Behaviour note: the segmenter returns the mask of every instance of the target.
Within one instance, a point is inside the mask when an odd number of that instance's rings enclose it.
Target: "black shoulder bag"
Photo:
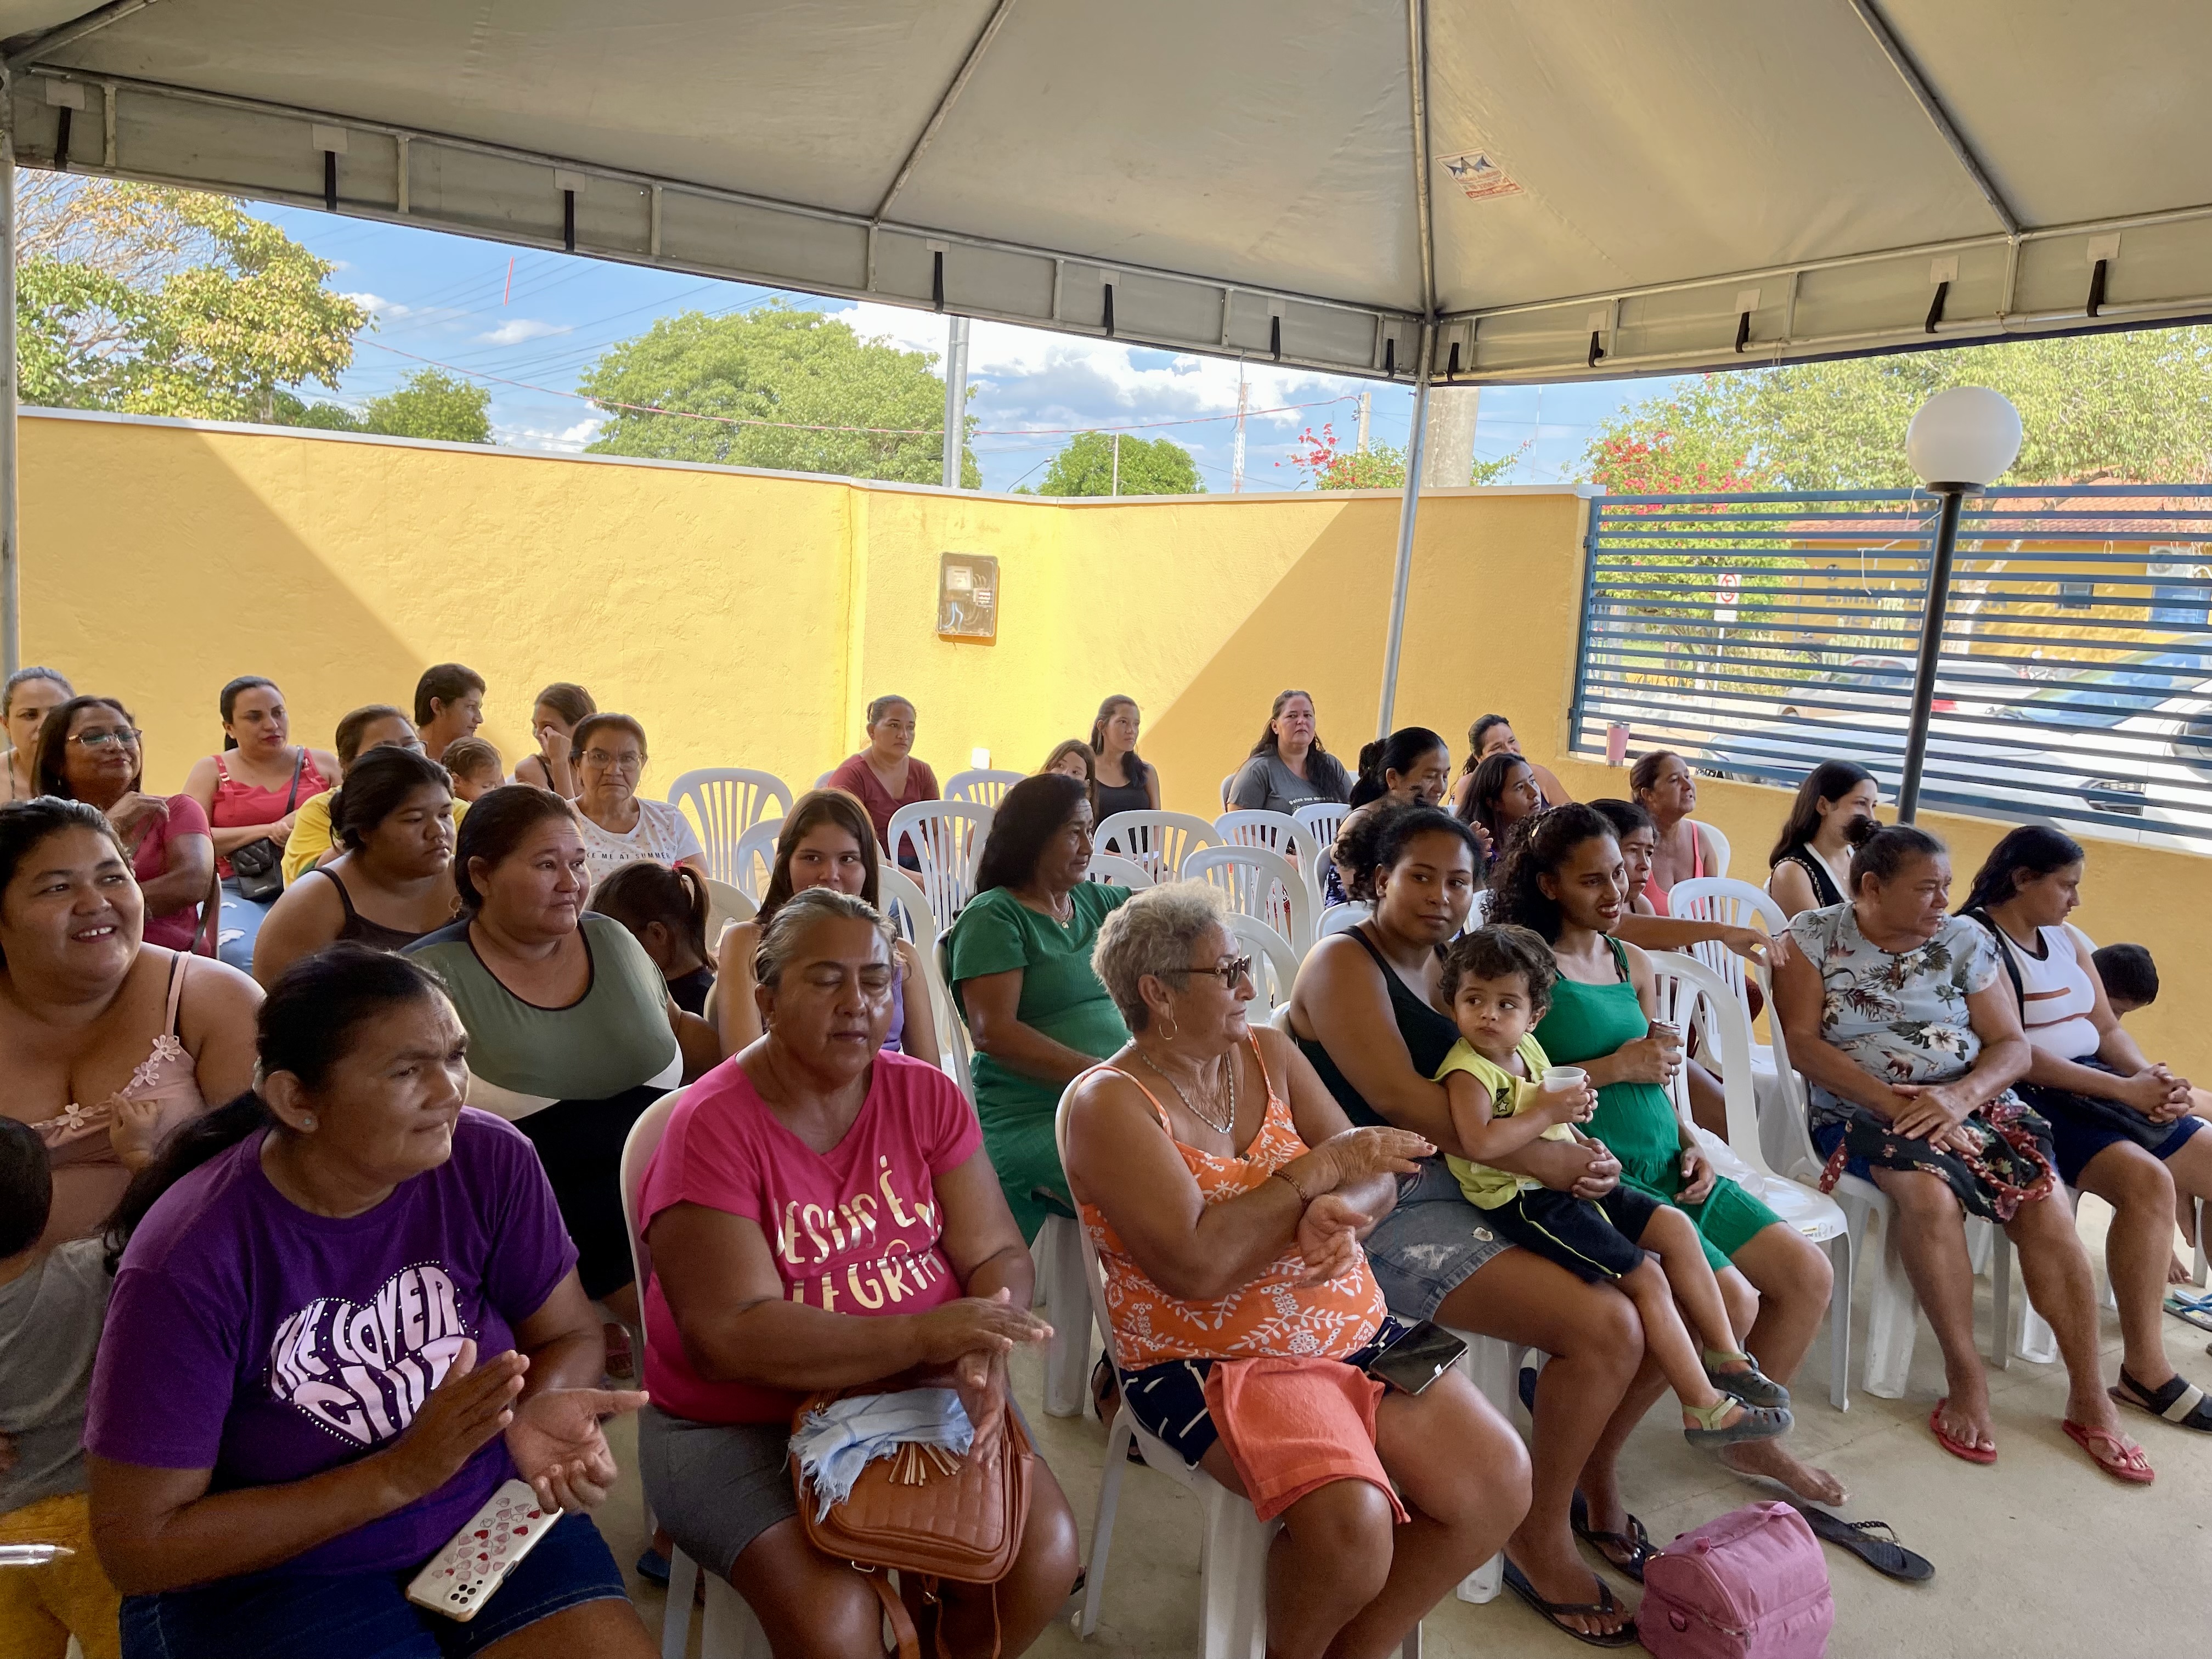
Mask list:
[[[234,849],[228,855],[239,896],[256,902],[270,900],[281,892],[284,884],[281,866],[282,848],[279,843],[265,836]],[[296,760],[284,811],[288,816],[295,805],[307,750],[303,744]]]

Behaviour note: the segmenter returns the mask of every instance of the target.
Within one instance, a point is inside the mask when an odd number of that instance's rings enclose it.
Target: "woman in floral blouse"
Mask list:
[[[1990,935],[1972,921],[1948,914],[1951,867],[1943,843],[1918,829],[1895,825],[1866,841],[1852,860],[1849,902],[1799,913],[1789,928],[1798,949],[1775,966],[1775,1000],[1794,1063],[1810,1084],[1813,1139],[1828,1158],[1824,1188],[1846,1172],[1873,1182],[1891,1199],[1905,1268],[1942,1348],[1948,1393],[1930,1414],[1930,1429],[1945,1449],[1971,1462],[1992,1463],[1997,1456],[1985,1372],[1974,1342],[1973,1279],[1962,1218],[1969,1212],[2002,1225],[2019,1254],[2030,1297],[2054,1329],[2070,1383],[2063,1429],[2100,1467],[2123,1480],[2148,1485],[2154,1475],[2140,1449],[2122,1434],[2101,1376],[2093,1280],[2064,1188],[2054,1172],[2049,1126],[2009,1092],[2028,1067],[2030,1052]]]

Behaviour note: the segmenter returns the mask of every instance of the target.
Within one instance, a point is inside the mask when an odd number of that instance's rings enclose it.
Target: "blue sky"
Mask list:
[[[781,291],[550,252],[516,250],[460,236],[278,207],[256,209],[336,267],[331,285],[361,298],[376,315],[334,400],[356,406],[392,388],[428,360],[477,377],[492,392],[491,416],[499,442],[520,447],[577,451],[589,442],[598,422],[592,406],[572,395],[577,380],[607,348],[684,310],[724,313],[759,304]],[[1066,437],[1053,430],[1173,421],[1235,411],[1238,365],[993,323],[975,323],[970,340],[970,408],[985,430],[974,441],[988,489],[1036,481]],[[1668,382],[1650,380],[1485,388],[1475,442],[1479,457],[1518,456],[1508,482],[1546,483],[1571,476],[1597,425],[1620,407],[1662,392]],[[1361,390],[1372,391],[1371,441],[1403,445],[1412,404],[1410,390],[1265,366],[1249,366],[1249,407],[1284,411],[1247,419],[1247,489],[1293,489],[1303,481],[1289,458],[1302,431],[1329,423],[1349,447]],[[942,352],[945,319],[890,306],[791,296],[908,347]],[[1151,428],[1190,449],[1210,490],[1228,490],[1232,480],[1233,422],[1222,419]]]

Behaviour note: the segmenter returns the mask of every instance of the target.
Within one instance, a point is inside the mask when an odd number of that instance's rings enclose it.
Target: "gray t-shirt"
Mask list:
[[[1306,765],[1309,777],[1301,779],[1273,751],[1252,757],[1237,772],[1230,789],[1230,805],[1238,810],[1264,810],[1290,815],[1301,807],[1319,802],[1348,802],[1352,784],[1350,774],[1333,756],[1309,751]]]
[[[0,1513],[10,1512],[41,1499],[81,1491],[87,1485],[82,1443],[89,1380],[112,1279],[105,1267],[103,1240],[73,1240],[58,1246],[14,1281],[0,1287],[0,1432],[11,1437],[17,1458],[13,1468],[0,1475]]]

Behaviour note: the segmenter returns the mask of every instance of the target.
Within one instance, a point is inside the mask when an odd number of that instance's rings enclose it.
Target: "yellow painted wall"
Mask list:
[[[802,787],[858,746],[866,700],[895,690],[917,703],[920,753],[947,777],[986,747],[996,766],[1030,770],[1060,738],[1083,735],[1104,695],[1134,696],[1170,806],[1209,817],[1281,688],[1311,691],[1325,741],[1350,763],[1376,723],[1399,503],[1382,493],[1068,502],[319,434],[33,413],[21,424],[24,653],[131,706],[149,734],[149,781],[174,789],[194,759],[220,744],[216,691],[234,673],[265,673],[284,687],[298,733],[325,747],[339,714],[364,702],[407,702],[422,667],[450,658],[472,665],[490,682],[486,732],[512,763],[529,749],[530,699],[546,680],[574,678],[647,727],[650,794],[695,765],[755,765]],[[1458,744],[1478,714],[1507,713],[1529,754],[1549,760],[1580,796],[1619,792],[1625,775],[1565,759],[1584,507],[1571,489],[1446,491],[1423,501],[1395,719],[1433,726]],[[2169,990],[2141,1027],[2153,1050],[2212,1078],[2212,1043],[2194,1018],[2212,860],[2098,842],[2080,921],[2100,940],[2140,939],[2159,955]],[[989,644],[939,640],[933,632],[939,556],[951,550],[1000,559],[1000,638]],[[1732,839],[1739,873],[1757,879],[1785,803],[1778,791],[1707,781],[1700,811]],[[1962,883],[2002,826],[1931,817],[1953,843]]]

